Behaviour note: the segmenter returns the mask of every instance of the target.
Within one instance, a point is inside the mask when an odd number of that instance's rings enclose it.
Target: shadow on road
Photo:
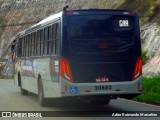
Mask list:
[[[59,111],[89,111],[87,112],[93,111],[98,112],[102,111],[105,112],[109,112],[124,111],[121,109],[116,108],[109,104],[107,105],[96,105],[88,103],[75,99],[50,99],[48,102],[48,103],[47,107],[54,110],[55,112],[55,109]],[[38,105],[38,99],[37,95],[30,93],[28,97],[30,97],[30,99],[33,99]],[[112,104],[112,101],[116,101],[115,100],[111,100],[111,102]]]

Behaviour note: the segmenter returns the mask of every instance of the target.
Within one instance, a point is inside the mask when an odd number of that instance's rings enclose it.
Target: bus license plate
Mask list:
[[[95,86],[95,90],[112,90],[112,86],[110,85],[104,85],[100,86]]]

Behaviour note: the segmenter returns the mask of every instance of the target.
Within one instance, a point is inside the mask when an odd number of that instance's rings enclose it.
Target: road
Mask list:
[[[144,103],[140,103],[118,98],[117,100],[111,100],[110,104],[105,106],[99,106],[86,104],[80,103],[76,103],[75,101],[71,101],[61,106],[56,106],[52,105],[48,107],[40,107],[40,106],[37,101],[37,96],[33,94],[29,94],[28,96],[22,96],[18,87],[14,85],[14,80],[2,80],[1,78],[0,83],[0,111],[94,111],[92,110],[99,111],[103,111],[107,112],[108,111],[112,111],[114,114],[117,111],[158,111],[160,112],[160,106],[148,105]],[[66,117],[62,115],[62,117],[53,117],[57,120],[82,120],[105,120],[110,119],[108,120],[120,119],[118,120],[124,119],[128,120],[127,116],[126,118],[122,117],[118,118],[119,117],[83,117],[85,116],[79,117]],[[157,120],[160,118],[156,117],[129,117],[129,119],[133,120],[137,119],[144,120]],[[42,120],[40,119],[45,120],[43,119],[50,120],[54,118],[49,117],[45,117],[47,118],[37,118],[35,119]],[[7,118],[0,118],[0,120],[4,120]],[[13,118],[13,119],[17,120],[17,118]],[[29,118],[31,119],[31,120],[36,118]],[[96,113],[97,112],[93,113],[96,114]],[[25,119],[28,120],[28,118]]]

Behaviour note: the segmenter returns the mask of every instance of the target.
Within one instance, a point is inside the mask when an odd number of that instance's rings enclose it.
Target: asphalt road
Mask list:
[[[139,119],[140,120],[156,120],[160,119],[160,117],[113,117],[108,117],[103,114],[105,114],[104,111],[107,113],[108,112],[118,113],[122,111],[122,112],[137,111],[142,111],[140,112],[147,111],[153,112],[155,111],[159,111],[160,113],[160,106],[149,105],[144,103],[140,103],[128,100],[118,98],[117,100],[111,100],[110,104],[105,106],[101,106],[91,105],[74,101],[69,101],[64,104],[60,106],[56,106],[52,105],[48,107],[40,107],[40,105],[38,103],[37,96],[33,94],[29,94],[28,96],[22,96],[20,93],[20,89],[16,86],[14,84],[14,80],[2,80],[1,78],[0,83],[0,111],[96,111],[92,114],[100,114],[99,116],[93,117],[86,117],[82,115],[83,116],[81,117],[67,117],[61,113],[62,114],[61,117],[57,117],[51,118],[52,117],[42,118],[29,118],[29,119],[38,120],[45,120],[43,119],[50,120],[55,120],[53,119],[60,120],[86,120],[113,120],[115,119],[122,120],[120,119],[125,120],[123,119],[129,120],[127,119],[135,120]],[[10,118],[0,118],[0,120],[3,120],[8,119]],[[102,117],[100,113],[101,112],[96,112],[99,111],[103,111]],[[79,116],[81,116],[81,114],[86,113],[84,112],[82,113],[80,113]],[[28,120],[28,118],[23,118],[23,120],[24,119]],[[18,118],[11,118],[17,120]],[[90,115],[93,112],[89,112]]]

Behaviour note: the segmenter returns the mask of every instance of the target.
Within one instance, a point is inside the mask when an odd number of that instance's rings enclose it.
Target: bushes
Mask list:
[[[147,55],[147,51],[142,50],[142,61],[143,65],[146,64],[146,63],[148,59]]]
[[[133,100],[137,100],[136,101],[150,103],[151,102],[160,101],[160,95],[157,93],[146,93],[148,94],[143,94],[139,96],[134,98]]]
[[[14,79],[14,75],[0,75],[0,79]]]
[[[148,17],[152,17],[154,13],[154,8],[156,4],[156,0],[149,0],[148,5],[149,8],[148,11],[145,12],[145,16]]]
[[[160,78],[158,77],[153,77],[151,78],[143,78],[143,91],[146,93],[151,92],[155,92],[160,94]]]
[[[143,78],[143,93],[139,96],[135,97],[133,100],[139,101],[142,102],[151,102],[160,101],[160,77],[153,77],[151,78]]]

